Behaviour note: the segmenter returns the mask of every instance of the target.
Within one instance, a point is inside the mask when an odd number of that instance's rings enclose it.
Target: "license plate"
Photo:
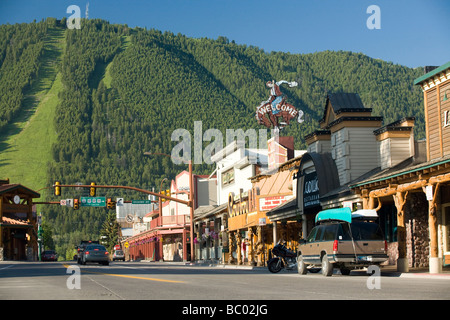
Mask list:
[[[371,262],[372,260],[372,256],[359,256],[358,259],[358,261],[364,261]]]

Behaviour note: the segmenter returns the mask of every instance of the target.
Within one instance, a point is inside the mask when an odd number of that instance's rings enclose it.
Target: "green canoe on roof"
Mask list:
[[[316,224],[321,222],[333,220],[337,220],[344,221],[350,223],[352,222],[352,213],[350,208],[346,207],[344,208],[329,209],[321,211],[317,214],[315,218],[315,222]]]

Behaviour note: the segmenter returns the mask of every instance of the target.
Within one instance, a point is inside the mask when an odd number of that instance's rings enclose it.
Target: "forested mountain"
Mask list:
[[[48,19],[37,23],[0,26],[0,137],[0,152],[13,157],[15,136],[22,134],[22,140],[28,134],[13,129],[21,110],[27,109],[33,84],[47,77],[57,92],[57,103],[53,118],[56,140],[47,151],[51,160],[40,163],[40,170],[45,171],[46,180],[28,186],[37,190],[50,186],[57,180],[67,184],[95,182],[99,184],[126,185],[158,190],[163,177],[172,178],[187,166],[172,164],[169,158],[161,156],[144,156],[145,151],[170,154],[176,143],[171,141],[171,134],[175,129],[186,128],[194,139],[194,121],[202,121],[203,132],[210,128],[222,130],[224,138],[226,128],[261,129],[254,117],[256,105],[270,96],[265,84],[269,80],[296,80],[300,85],[294,88],[282,87],[290,103],[306,113],[306,121],[301,124],[292,123],[281,134],[294,136],[296,149],[305,148],[304,136],[316,129],[322,115],[327,92],[358,92],[365,106],[373,109],[373,115],[383,116],[386,124],[405,116],[416,116],[415,139],[424,138],[424,124],[422,94],[419,88],[413,85],[413,80],[422,74],[422,69],[413,69],[371,58],[359,53],[329,51],[311,54],[268,53],[254,46],[239,45],[220,36],[217,40],[189,38],[183,35],[112,24],[101,20],[81,20],[81,29],[65,29],[65,20]],[[106,217],[105,209],[81,209],[77,211],[59,206],[38,208],[44,213],[46,223],[52,227],[56,248],[61,255],[70,251],[79,240],[98,236],[102,224]],[[39,71],[54,49],[49,44],[56,35],[61,35],[60,53],[53,66],[55,73]],[[11,159],[0,158],[0,177],[9,177],[12,182],[27,184],[25,176],[10,176]],[[100,195],[142,198],[141,194],[97,190]],[[206,164],[196,164],[193,171],[197,174],[210,174],[213,169]],[[86,191],[63,189],[63,198],[82,195]],[[44,189],[42,194],[46,201],[54,198],[50,189]],[[46,100],[42,99],[36,112],[46,108]],[[32,116],[28,120],[30,127],[39,126]]]

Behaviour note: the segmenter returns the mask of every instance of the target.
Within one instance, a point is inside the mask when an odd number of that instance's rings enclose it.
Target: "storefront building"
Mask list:
[[[319,211],[326,209],[345,206],[356,208],[362,200],[359,196],[352,193],[348,187],[350,183],[360,179],[379,167],[379,159],[378,144],[372,132],[380,128],[382,121],[381,117],[372,116],[372,109],[365,107],[357,93],[329,93],[326,99],[323,116],[320,122],[320,129],[308,134],[305,138],[308,147],[299,164],[296,176],[298,217],[301,217],[302,229],[302,237],[306,238],[314,225],[314,218]]]
[[[302,158],[307,150],[293,150],[293,139],[290,137],[279,137],[278,141],[270,141],[269,147],[270,153],[278,154],[278,158],[266,173],[264,172],[252,178],[252,184],[260,190],[259,209],[261,212],[265,212],[269,220],[272,221],[272,235],[268,236],[267,251],[267,255],[271,257],[271,250],[279,241],[283,241],[289,249],[295,251],[298,245],[298,241],[301,236],[301,217],[297,205],[297,184],[294,178]]]
[[[295,194],[292,177],[295,172],[291,170],[298,162],[305,151],[294,150],[294,142],[292,137],[282,137],[276,136],[268,140],[268,165],[264,168],[259,168],[258,173],[246,179],[251,183],[251,188],[247,189],[240,188],[238,193],[229,192],[227,209],[228,215],[227,227],[228,235],[228,242],[227,263],[244,264],[262,266],[266,264],[271,255],[271,251],[278,238],[287,241],[287,245],[292,248],[297,245],[298,237],[298,224],[296,219],[284,219],[280,216],[276,216],[274,221],[268,214],[272,209],[295,202]]]
[[[37,219],[36,214],[33,210],[33,198],[40,198],[40,194],[19,184],[10,184],[8,179],[4,180],[0,180],[0,261],[7,260],[21,260],[36,261],[38,257],[37,230]]]
[[[250,149],[238,141],[234,141],[213,156],[212,161],[216,163],[215,173],[217,177],[217,203],[209,208],[200,208],[195,211],[194,225],[195,237],[194,241],[197,260],[208,261],[226,264],[255,264],[255,253],[250,250],[257,242],[249,228],[260,222],[259,218],[265,217],[256,212],[256,202],[259,191],[253,188],[250,178],[263,170],[267,169],[268,158],[267,149]]]
[[[397,241],[397,266],[400,271],[407,271],[409,267],[428,266],[430,273],[437,273],[441,271],[442,267],[450,264],[450,125],[448,116],[450,111],[450,103],[447,96],[450,91],[450,62],[429,72],[414,81],[415,85],[421,85],[424,95],[424,100],[426,128],[426,161],[418,161],[421,157],[413,157],[405,160],[392,169],[381,172],[351,186],[352,190],[363,198],[364,208],[376,208],[386,221],[391,224],[391,228],[387,229],[388,235]],[[396,126],[377,133],[382,139],[408,138],[404,130],[394,130]],[[416,142],[415,147],[420,147]],[[391,231],[392,226],[396,231]],[[386,153],[392,153],[393,149]]]
[[[190,214],[190,207],[184,204],[173,201],[163,201],[161,207],[154,210],[147,214],[144,219],[149,221],[145,223],[145,230],[127,239],[123,240],[122,245],[129,260],[174,261],[186,261],[190,260],[190,229],[191,225]],[[216,180],[215,176],[193,175],[194,197],[194,208],[198,209],[205,206],[210,206],[215,204],[216,194]],[[186,170],[177,175],[175,179],[171,181],[170,196],[177,199],[188,201],[189,197],[189,174]]]

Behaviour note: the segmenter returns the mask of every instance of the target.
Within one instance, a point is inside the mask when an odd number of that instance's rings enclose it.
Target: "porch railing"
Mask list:
[[[189,224],[190,222],[190,216],[188,215],[175,215],[171,216],[166,216],[158,217],[150,221],[150,229],[161,227],[176,225],[182,225]]]

